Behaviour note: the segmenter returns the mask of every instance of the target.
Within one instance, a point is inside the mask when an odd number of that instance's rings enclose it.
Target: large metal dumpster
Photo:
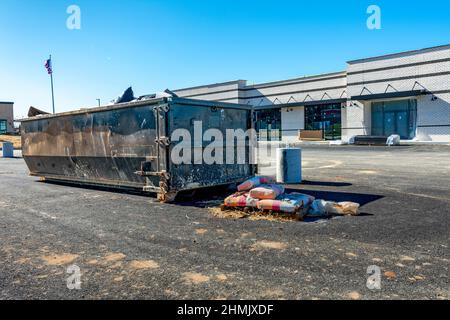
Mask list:
[[[22,139],[22,153],[32,176],[40,176],[43,180],[56,181],[85,185],[96,185],[116,188],[135,189],[157,193],[160,200],[166,202],[173,201],[179,191],[236,183],[244,180],[256,173],[248,155],[244,163],[220,164],[203,164],[185,163],[177,164],[172,161],[172,151],[178,144],[171,140],[172,135],[176,129],[185,129],[193,139],[199,135],[194,132],[194,125],[201,121],[203,131],[211,128],[218,129],[225,137],[227,129],[239,129],[246,130],[252,128],[253,111],[250,106],[179,98],[159,98],[52,115],[43,115],[23,120],[21,125]],[[204,142],[202,138],[199,146],[197,140],[191,143],[203,150],[210,142]],[[233,145],[224,145],[223,155],[228,148],[240,148],[237,143]],[[248,140],[245,145],[246,156],[250,153]]]

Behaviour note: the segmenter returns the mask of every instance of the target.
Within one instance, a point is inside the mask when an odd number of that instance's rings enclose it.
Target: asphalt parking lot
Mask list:
[[[0,299],[349,299],[450,299],[450,146],[418,146],[391,148],[379,147],[342,147],[306,147],[303,151],[304,185],[289,187],[329,200],[345,200],[361,202],[362,216],[303,222],[282,222],[222,219],[212,216],[207,208],[208,198],[168,205],[157,203],[153,197],[43,183],[29,176],[23,159],[0,159]],[[366,286],[368,267],[373,265],[381,269],[381,290],[369,290]],[[81,290],[67,289],[67,268],[77,264],[81,273]]]

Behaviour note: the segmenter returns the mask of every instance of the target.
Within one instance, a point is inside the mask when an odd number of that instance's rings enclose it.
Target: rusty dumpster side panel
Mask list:
[[[146,179],[135,174],[141,163],[154,154],[155,125],[153,114],[153,110],[150,106],[118,109],[102,112],[58,116],[22,122],[22,135],[23,155],[31,174],[48,178],[83,183],[95,183],[121,187],[143,188],[146,184]]]
[[[199,164],[176,165],[171,162],[170,152],[174,146],[170,141],[170,136],[174,130],[182,128],[192,131],[192,122],[201,120],[206,126],[205,130],[210,126],[217,128],[225,133],[226,129],[239,128],[250,128],[252,113],[248,107],[194,100],[174,98],[163,98],[114,106],[89,109],[56,115],[40,116],[24,120],[21,125],[22,137],[22,152],[31,175],[38,176],[46,179],[86,185],[99,185],[120,188],[129,188],[164,194],[175,194],[180,191],[242,181],[252,175],[255,169],[251,164],[211,165]]]

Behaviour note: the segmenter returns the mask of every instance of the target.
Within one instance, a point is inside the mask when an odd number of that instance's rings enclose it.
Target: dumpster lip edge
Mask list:
[[[174,98],[168,98],[164,97],[162,98],[158,98],[139,101],[134,101],[125,103],[96,107],[79,109],[60,113],[40,115],[16,120],[18,122],[30,122],[40,120],[51,119],[60,117],[77,115],[95,113],[113,110],[117,110],[121,109],[130,108],[148,105],[157,105],[161,103],[178,104],[192,105],[208,107],[213,107],[215,106],[223,108],[245,110],[250,111],[254,110],[254,107],[249,105],[213,101],[196,99],[182,98],[178,97]]]

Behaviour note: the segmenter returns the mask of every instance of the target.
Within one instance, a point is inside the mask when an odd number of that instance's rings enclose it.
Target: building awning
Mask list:
[[[338,99],[320,100],[312,101],[308,101],[298,102],[283,104],[276,104],[261,106],[255,106],[254,110],[262,110],[279,109],[295,107],[299,107],[316,106],[334,104],[338,104],[346,102],[348,100],[345,98],[342,98]]]
[[[428,90],[413,90],[411,91],[400,91],[381,93],[377,94],[373,94],[354,96],[351,97],[351,100],[362,101],[380,100],[385,99],[404,98],[413,97],[431,94]]]

